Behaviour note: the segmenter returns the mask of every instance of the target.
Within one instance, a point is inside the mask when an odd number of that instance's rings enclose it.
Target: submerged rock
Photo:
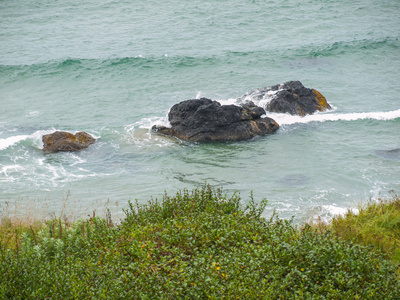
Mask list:
[[[152,130],[162,134],[174,136],[184,140],[197,141],[233,141],[249,139],[256,136],[269,134],[277,130],[280,126],[272,119],[267,117],[261,118],[265,111],[264,109],[255,105],[251,102],[247,103],[242,106],[230,105],[221,105],[219,102],[204,98],[183,101],[173,106],[168,114],[168,118],[172,128],[154,126]]]
[[[385,150],[376,150],[375,153],[379,156],[383,158],[398,161],[400,161],[400,148],[395,148],[397,149]]]
[[[281,177],[278,181],[278,182],[284,185],[293,186],[299,185],[303,185],[307,183],[309,181],[309,177],[304,174],[291,174]]]
[[[74,135],[74,134],[68,132],[56,131],[54,133],[42,136],[42,140],[44,145],[43,150],[45,152],[71,151],[78,151],[88,147],[96,141],[92,136],[85,132],[79,132]]]
[[[248,101],[253,101],[258,105],[263,106],[267,111],[281,113],[289,113],[293,115],[298,115],[303,116],[315,113],[317,111],[322,111],[331,109],[331,107],[324,96],[319,92],[317,90],[304,87],[300,81],[290,81],[285,83],[276,85],[269,87],[252,91],[237,99],[237,103],[245,103]]]

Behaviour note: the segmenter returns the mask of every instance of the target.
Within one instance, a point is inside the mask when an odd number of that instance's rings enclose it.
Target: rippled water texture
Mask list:
[[[52,213],[59,210],[66,200],[76,215],[85,215],[106,205],[118,202],[118,211],[127,206],[127,200],[147,201],[152,197],[161,197],[165,190],[171,194],[182,188],[192,188],[207,182],[215,186],[222,186],[229,194],[238,190],[246,201],[252,190],[256,200],[269,199],[268,214],[276,207],[281,217],[300,219],[316,213],[329,217],[361,202],[400,192],[400,90],[399,85],[400,55],[400,1],[314,1],[121,1],[0,1],[0,210],[28,203]],[[166,116],[170,107],[178,102],[199,97],[208,97],[226,104],[252,90],[299,79],[305,86],[319,90],[333,107],[332,111],[302,118],[281,114],[268,114],[282,126],[275,134],[243,142],[227,143],[191,143],[149,133],[153,124],[167,124]],[[95,144],[82,152],[43,154],[41,136],[56,130],[86,131],[99,139]]]

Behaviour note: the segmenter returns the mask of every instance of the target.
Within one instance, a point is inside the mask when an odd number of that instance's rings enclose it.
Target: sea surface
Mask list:
[[[252,192],[255,201],[268,198],[267,217],[275,209],[281,217],[301,221],[315,214],[327,219],[359,204],[400,193],[400,0],[327,0],[235,1],[231,0],[149,1],[126,0],[50,1],[0,0],[0,213],[16,212],[29,206],[56,216],[66,206],[77,216],[84,216],[111,206],[120,213],[131,199],[144,203],[153,198],[161,199],[165,192],[171,195],[184,188],[192,189],[206,183],[224,189],[227,194],[239,192],[245,204]],[[223,143],[194,143],[150,133],[153,124],[168,124],[167,114],[170,107],[183,100],[205,97],[227,104],[252,90],[285,82],[298,79],[307,87],[321,91],[334,110],[302,118],[283,114],[270,114],[282,127],[274,134],[246,141]],[[99,139],[95,144],[80,152],[43,154],[41,136],[57,130],[74,132],[85,131]]]

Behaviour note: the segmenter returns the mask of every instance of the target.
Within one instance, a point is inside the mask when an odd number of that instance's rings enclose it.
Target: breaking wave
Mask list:
[[[385,121],[392,120],[400,118],[400,108],[399,110],[384,112],[376,112],[354,113],[319,113],[302,117],[300,116],[294,116],[287,114],[272,113],[268,113],[268,116],[272,118],[281,125],[289,125],[299,123],[321,122],[334,121],[352,121],[363,120],[367,119]]]

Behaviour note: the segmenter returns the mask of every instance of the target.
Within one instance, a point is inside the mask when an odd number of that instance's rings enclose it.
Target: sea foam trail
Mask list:
[[[43,144],[41,144],[41,139],[44,134],[47,134],[53,132],[50,130],[40,130],[28,135],[17,135],[6,138],[0,138],[0,150],[4,150],[12,146],[17,144],[22,141],[29,139],[33,139],[34,141],[34,145],[35,147],[39,147]]]
[[[3,150],[21,141],[25,140],[31,136],[27,135],[19,135],[17,136],[12,136],[7,138],[1,139],[0,140],[0,150]]]
[[[366,119],[379,120],[392,120],[400,118],[400,108],[399,110],[384,112],[353,113],[344,114],[334,113],[323,113],[301,117],[302,116],[294,116],[287,114],[271,113],[267,113],[268,117],[273,118],[278,124],[283,125],[289,125],[299,123],[321,122],[332,121],[353,121]]]

